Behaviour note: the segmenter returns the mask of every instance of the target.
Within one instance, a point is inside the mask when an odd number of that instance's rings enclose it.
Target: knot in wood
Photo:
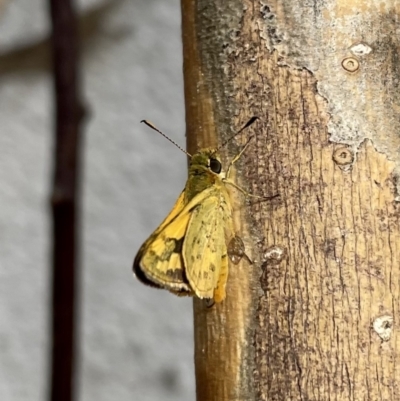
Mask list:
[[[356,72],[359,68],[360,67],[359,62],[356,58],[352,57],[348,57],[344,59],[343,58],[341,65],[342,63],[342,67],[347,71],[352,73]]]
[[[345,166],[351,164],[354,160],[354,155],[352,151],[349,148],[345,147],[341,147],[337,149],[336,149],[333,154],[333,158],[334,162],[340,166]]]

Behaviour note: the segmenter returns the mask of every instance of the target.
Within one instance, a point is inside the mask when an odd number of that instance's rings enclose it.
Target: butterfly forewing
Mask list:
[[[189,209],[185,209],[184,193],[182,192],[169,215],[142,246],[137,255],[134,262],[134,270],[137,277],[146,284],[168,289],[174,292],[191,294],[192,292],[186,278],[181,250],[188,223],[190,219]]]

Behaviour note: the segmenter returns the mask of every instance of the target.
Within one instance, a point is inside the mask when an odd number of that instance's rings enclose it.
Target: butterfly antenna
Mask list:
[[[169,141],[173,144],[184,153],[188,156],[191,157],[193,156],[190,154],[175,142],[172,140],[166,135],[151,123],[150,122],[146,120],[142,120],[141,123],[143,123],[160,134]]]
[[[242,128],[229,138],[217,148],[219,149],[223,148],[225,146],[240,133],[254,123],[260,117],[254,116],[250,118],[250,119]]]

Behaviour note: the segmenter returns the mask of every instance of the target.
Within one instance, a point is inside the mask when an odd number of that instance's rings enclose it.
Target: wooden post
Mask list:
[[[182,0],[183,41],[187,132],[189,150],[221,143],[253,115],[261,119],[223,151],[227,160],[250,134],[256,136],[236,168],[236,181],[251,193],[268,196],[279,192],[280,198],[271,202],[250,201],[235,193],[237,230],[253,263],[245,262],[230,266],[226,301],[209,309],[199,299],[194,302],[197,401],[300,400],[397,400],[400,393],[400,365],[395,356],[400,352],[400,338],[398,334],[400,275],[400,200],[398,184],[400,137],[398,54],[400,50],[396,16],[400,13],[398,1],[353,1],[295,2],[287,0],[258,1],[242,0]]]

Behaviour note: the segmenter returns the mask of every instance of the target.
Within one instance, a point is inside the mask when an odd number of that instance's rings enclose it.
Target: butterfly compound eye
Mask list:
[[[211,171],[212,171],[217,174],[219,174],[221,172],[222,168],[222,166],[219,160],[212,158],[211,157],[209,162],[210,164],[209,168],[210,166]]]

